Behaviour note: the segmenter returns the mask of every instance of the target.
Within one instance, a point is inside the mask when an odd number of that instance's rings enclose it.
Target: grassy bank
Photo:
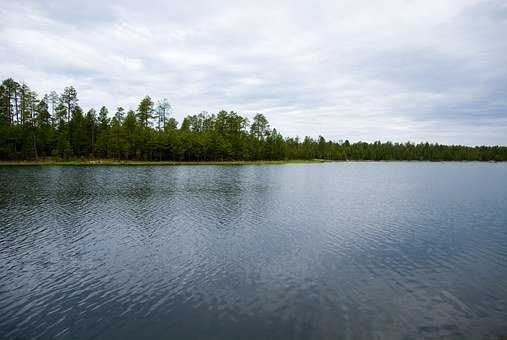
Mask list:
[[[119,160],[110,159],[90,160],[67,160],[46,159],[42,160],[18,161],[0,161],[0,165],[19,166],[28,165],[26,166],[41,165],[87,165],[85,166],[94,165],[105,165],[109,166],[122,165],[226,165],[269,164],[309,163],[320,163],[326,161],[320,160],[275,160],[271,161],[267,160],[261,161],[188,161],[141,161]]]

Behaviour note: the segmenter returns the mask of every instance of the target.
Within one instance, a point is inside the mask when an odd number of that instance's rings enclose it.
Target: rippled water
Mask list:
[[[325,164],[229,166],[27,167],[0,167],[0,338],[125,339],[155,338],[178,339],[301,339],[494,338],[507,334],[507,164],[451,163],[334,163]]]

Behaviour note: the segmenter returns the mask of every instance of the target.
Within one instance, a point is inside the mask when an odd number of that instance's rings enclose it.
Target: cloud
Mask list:
[[[21,1],[0,3],[0,76],[24,81],[41,94],[71,84],[77,88],[83,108],[105,105],[112,109],[119,105],[132,109],[146,93],[156,98],[167,97],[174,107],[177,119],[199,111],[235,110],[251,116],[256,112],[265,113],[273,125],[286,135],[323,135],[328,138],[358,140],[430,141],[471,144],[507,144],[507,43],[503,36],[507,30],[507,5],[502,1],[468,1],[446,0],[437,2],[396,0],[392,1],[326,1],[298,4],[291,1],[225,1],[218,3],[203,1],[148,2],[120,1],[99,2],[92,0],[84,3],[80,1]]]

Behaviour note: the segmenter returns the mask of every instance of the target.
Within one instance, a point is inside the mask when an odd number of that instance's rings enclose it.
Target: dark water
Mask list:
[[[305,339],[492,338],[507,334],[507,164],[452,163],[341,163],[327,164],[246,166],[0,167],[0,339],[54,338],[65,339]]]

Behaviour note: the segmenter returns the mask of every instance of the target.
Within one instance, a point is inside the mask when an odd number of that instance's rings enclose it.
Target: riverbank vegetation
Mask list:
[[[72,166],[83,165],[85,166],[90,165],[101,165],[114,166],[133,165],[131,166],[146,165],[256,165],[279,164],[291,164],[316,163],[333,162],[335,161],[319,160],[252,160],[248,161],[244,160],[236,161],[172,161],[154,161],[130,160],[108,159],[70,159],[66,160],[58,158],[40,158],[36,160],[0,160],[0,165],[15,166],[25,165],[29,166],[40,165],[68,165]]]
[[[155,102],[148,95],[141,100],[136,110],[126,110],[121,107],[110,113],[104,106],[97,111],[93,109],[84,112],[78,103],[77,91],[71,86],[65,88],[61,94],[53,92],[40,97],[25,84],[21,84],[11,79],[5,79],[0,86],[0,160],[9,161],[50,159],[55,160],[82,160],[105,159],[120,161],[153,161],[186,162],[306,160],[418,160],[441,161],[507,161],[507,146],[479,146],[475,147],[421,143],[363,142],[351,143],[347,141],[329,141],[320,136],[316,138],[283,137],[275,128],[271,128],[265,116],[257,113],[251,121],[235,112],[220,111],[216,114],[201,113],[186,116],[180,124],[171,115],[171,106],[166,99]]]

